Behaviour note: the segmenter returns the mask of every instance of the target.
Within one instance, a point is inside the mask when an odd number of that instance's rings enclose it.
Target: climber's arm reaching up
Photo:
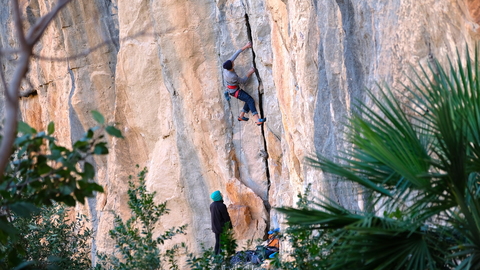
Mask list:
[[[249,42],[248,43],[234,53],[235,54],[223,64],[223,68],[227,71],[224,71],[224,75],[226,79],[227,84],[232,85],[245,84],[250,76],[255,72],[255,68],[251,68],[244,77],[239,77],[235,71],[234,70],[234,61],[238,56],[239,54],[248,48],[252,48],[252,44],[253,43]]]
[[[246,49],[249,48],[253,47],[252,46],[251,42],[248,43],[240,49],[235,52],[229,60],[233,62],[234,62],[234,61],[238,56],[238,55]]]

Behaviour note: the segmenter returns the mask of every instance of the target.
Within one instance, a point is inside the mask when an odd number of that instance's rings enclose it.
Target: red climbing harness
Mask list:
[[[230,95],[236,97],[234,98],[238,98],[240,88],[239,90],[238,86],[228,85],[227,84],[227,88],[232,89],[237,89],[234,93],[230,93]]]

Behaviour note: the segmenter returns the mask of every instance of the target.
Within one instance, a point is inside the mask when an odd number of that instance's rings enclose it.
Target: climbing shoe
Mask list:
[[[248,121],[249,119],[250,118],[244,117],[238,117],[238,121]]]
[[[256,122],[257,126],[261,126],[266,120],[266,118],[261,118],[257,121],[259,122]]]

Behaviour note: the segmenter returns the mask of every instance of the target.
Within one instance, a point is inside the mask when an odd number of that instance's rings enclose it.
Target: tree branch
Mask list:
[[[105,46],[106,45],[113,43],[113,39],[109,39],[99,44],[84,51],[84,52],[69,56],[65,57],[58,57],[44,56],[33,53],[32,57],[36,59],[43,60],[61,62],[65,61],[78,59],[87,56],[93,52]],[[145,31],[141,31],[133,35],[120,39],[121,42],[124,41],[133,39],[137,37],[152,35],[153,36],[159,34],[153,33],[148,33]]]
[[[2,182],[4,172],[12,151],[12,146],[16,137],[19,106],[19,91],[22,81],[26,76],[29,66],[29,62],[33,52],[33,47],[38,41],[45,31],[49,24],[63,7],[72,0],[59,0],[51,12],[40,18],[37,22],[28,32],[27,37],[25,37],[23,29],[22,18],[20,11],[18,0],[12,0],[12,4],[15,30],[17,33],[19,44],[19,54],[20,56],[15,69],[12,80],[5,90],[6,101],[5,104],[5,123],[3,137],[0,146],[0,173],[0,182]]]
[[[57,4],[54,7],[51,11],[42,17],[38,20],[37,21],[34,26],[33,25],[27,34],[26,40],[30,46],[32,46],[36,44],[50,23],[55,17],[62,8],[72,0],[58,0]]]

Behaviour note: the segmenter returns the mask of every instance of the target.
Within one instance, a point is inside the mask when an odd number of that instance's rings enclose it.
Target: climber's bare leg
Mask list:
[[[259,119],[259,115],[258,114],[254,114],[256,115],[253,115],[253,117],[255,121],[255,123],[258,123]]]

